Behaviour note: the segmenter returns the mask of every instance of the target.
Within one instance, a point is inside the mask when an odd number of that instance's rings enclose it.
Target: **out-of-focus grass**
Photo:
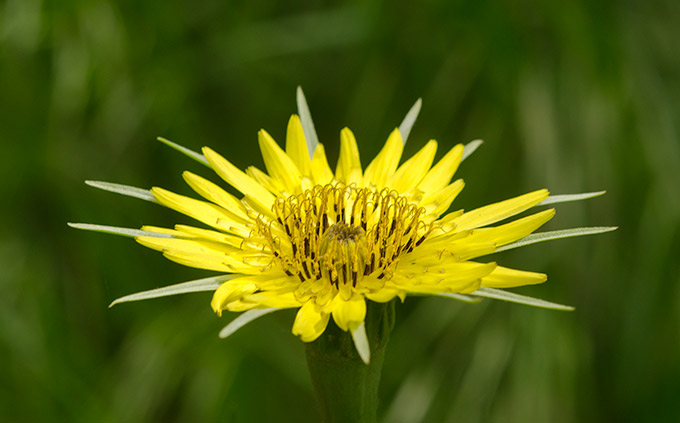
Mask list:
[[[81,181],[92,178],[141,186],[160,185],[187,193],[179,174],[186,168],[208,175],[207,171],[152,140],[159,134],[193,148],[210,145],[240,165],[261,164],[255,141],[255,131],[263,126],[282,142],[288,116],[295,111],[294,86],[303,85],[320,135],[333,159],[337,154],[339,131],[345,124],[355,130],[366,163],[420,95],[425,105],[406,148],[409,155],[432,136],[445,148],[480,137],[486,144],[460,168],[468,186],[456,204],[467,209],[547,185],[555,194],[607,189],[606,197],[560,207],[550,228],[592,225],[620,225],[618,232],[589,239],[572,239],[494,256],[505,264],[549,273],[549,283],[520,291],[577,307],[571,314],[496,303],[464,305],[439,299],[410,299],[398,307],[398,322],[387,356],[382,386],[382,413],[389,422],[450,421],[679,421],[680,365],[679,194],[680,57],[677,53],[679,9],[677,2],[432,2],[416,5],[344,3],[263,2],[226,5],[217,1],[193,3],[10,0],[0,5],[0,194],[4,204],[0,211],[0,421],[316,421],[317,416],[301,343],[290,334],[292,313],[267,316],[225,342],[215,335],[230,317],[219,320],[209,311],[207,294],[124,305],[108,310],[109,301],[131,292],[202,277],[208,273],[180,267],[124,239],[68,230],[65,221],[82,221],[136,227],[146,224],[170,225],[183,218],[149,204],[89,189]]]

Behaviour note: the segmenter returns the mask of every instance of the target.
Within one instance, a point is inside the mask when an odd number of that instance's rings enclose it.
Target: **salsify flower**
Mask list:
[[[498,251],[544,240],[604,231],[612,228],[594,228],[529,235],[555,215],[555,209],[542,210],[503,224],[498,223],[538,205],[591,197],[602,193],[550,197],[545,188],[469,211],[448,210],[465,185],[462,179],[453,178],[461,162],[480,142],[454,146],[435,163],[438,142],[430,140],[414,156],[402,161],[404,143],[421,105],[417,103],[400,127],[391,132],[380,152],[362,169],[358,145],[350,128],[341,130],[339,159],[334,169],[328,163],[323,145],[318,143],[305,102],[299,90],[300,114],[290,117],[284,148],[262,129],[257,138],[267,172],[252,166],[243,171],[212,149],[205,146],[200,154],[162,140],[211,168],[223,181],[221,185],[186,170],[182,177],[201,199],[154,187],[150,191],[113,184],[89,182],[95,186],[153,201],[201,222],[209,228],[180,224],[171,229],[145,225],[140,231],[80,224],[73,226],[134,236],[138,243],[162,252],[165,257],[183,265],[220,272],[224,275],[125,297],[121,301],[209,289],[214,291],[211,305],[215,312],[247,312],[224,330],[224,336],[256,317],[279,309],[298,309],[291,331],[305,342],[315,341],[326,329],[331,318],[340,329],[351,333],[361,357],[368,362],[368,350],[364,323],[368,301],[383,303],[413,295],[442,295],[470,302],[477,297],[491,297],[551,308],[568,308],[501,290],[545,282],[546,274],[508,268],[483,258]],[[238,198],[223,187],[224,182],[242,194]]]

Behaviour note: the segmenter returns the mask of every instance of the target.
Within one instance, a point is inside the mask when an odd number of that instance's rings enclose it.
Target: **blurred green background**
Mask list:
[[[615,233],[542,244],[492,257],[506,265],[549,273],[549,283],[517,291],[577,307],[571,314],[488,301],[473,306],[435,298],[411,298],[397,307],[398,321],[386,356],[380,409],[385,422],[528,422],[680,421],[680,192],[680,54],[680,3],[671,0],[572,2],[501,1],[347,2],[253,1],[148,2],[100,0],[63,1],[9,0],[0,3],[0,145],[0,422],[198,422],[317,421],[318,415],[300,341],[290,334],[293,313],[281,312],[259,320],[225,341],[216,336],[232,315],[218,320],[209,307],[210,293],[106,307],[115,298],[133,292],[212,275],[172,263],[128,239],[68,229],[67,220],[134,227],[189,221],[169,210],[84,186],[85,178],[148,187],[158,185],[188,194],[179,174],[186,168],[211,177],[206,169],[153,140],[160,135],[195,149],[208,144],[240,166],[261,164],[255,132],[264,127],[281,143],[289,115],[295,112],[295,87],[303,85],[319,134],[334,164],[342,126],[351,126],[359,140],[364,166],[419,96],[425,104],[405,150],[409,155],[431,138],[439,139],[442,150],[480,137],[487,142],[458,171],[468,185],[454,205],[468,209],[546,186],[556,194],[608,189],[605,197],[561,205],[546,230],[578,226],[619,225]]]

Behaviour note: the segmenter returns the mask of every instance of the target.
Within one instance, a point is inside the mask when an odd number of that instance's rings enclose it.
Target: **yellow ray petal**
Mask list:
[[[330,314],[322,311],[322,307],[315,304],[315,302],[311,300],[305,303],[300,309],[297,314],[293,325],[292,332],[295,335],[299,336],[303,342],[311,342],[318,338],[322,334],[326,327],[330,318]]]
[[[163,252],[163,255],[168,259],[182,265],[199,269],[210,270],[221,272],[236,273],[236,270],[232,267],[226,264],[222,258],[216,258],[212,256],[201,255],[180,253],[178,252]]]
[[[458,179],[444,188],[424,196],[419,205],[421,207],[425,207],[427,214],[437,217],[446,211],[457,196],[461,192],[465,185],[463,179]]]
[[[229,245],[215,242],[196,239],[166,238],[160,238],[154,237],[143,236],[134,238],[138,243],[152,249],[159,251],[171,250],[170,251],[176,250],[188,253],[221,256],[241,251],[239,249]]]
[[[355,137],[351,130],[344,128],[341,132],[341,140],[340,153],[336,169],[335,178],[338,180],[343,182],[348,185],[353,184],[361,186],[363,177],[359,153]]]
[[[348,300],[344,300],[340,295],[336,295],[331,303],[330,308],[332,312],[333,318],[338,327],[345,331],[355,329],[364,321],[366,314],[366,303],[364,299],[361,295],[355,294]]]
[[[208,200],[224,208],[227,213],[232,214],[244,222],[249,222],[250,220],[243,205],[240,200],[228,193],[220,187],[208,180],[186,170],[182,175],[189,186],[197,193]]]
[[[329,165],[325,154],[325,150],[322,144],[317,144],[317,145],[314,151],[311,165],[312,167],[312,175],[314,180],[316,184],[323,185],[330,183],[333,179],[333,174]]]
[[[403,256],[400,260],[400,267],[404,269],[408,266],[412,265],[417,266],[435,266],[441,263],[449,261],[460,262],[468,260],[493,253],[496,249],[496,245],[490,242],[484,243],[473,243],[464,241],[458,242],[438,243],[434,245],[430,245],[424,244],[413,251]]]
[[[298,168],[291,159],[278,145],[272,137],[263,129],[258,132],[258,140],[264,162],[270,176],[274,179],[281,182],[287,192],[290,194],[296,193],[300,191],[300,182],[302,176]]]
[[[542,189],[527,194],[479,208],[468,212],[457,218],[451,221],[455,224],[457,230],[476,228],[491,224],[522,212],[536,205],[548,197],[549,193],[546,189]]]
[[[218,229],[234,233],[233,227],[243,227],[242,223],[234,219],[233,215],[228,214],[224,209],[214,204],[183,196],[158,187],[153,187],[151,191],[155,198],[163,205]]]
[[[527,285],[543,283],[548,279],[546,274],[512,269],[499,266],[491,273],[482,278],[482,287],[499,288],[512,288]]]
[[[247,276],[246,278],[235,278],[224,283],[214,292],[211,305],[215,313],[221,316],[222,312],[230,302],[234,301],[254,292],[258,289],[256,285],[248,280]]]
[[[428,266],[421,266],[420,271],[412,271],[412,267],[403,271],[395,272],[393,282],[399,281],[403,280],[402,276],[410,279],[418,279],[423,277],[435,279],[440,278],[444,278],[450,281],[479,278],[485,276],[492,272],[497,266],[495,262],[487,263],[480,263],[468,261],[464,262],[455,262],[443,260],[436,265]],[[418,284],[417,280],[411,283]]]
[[[258,308],[258,305],[259,304],[245,301],[242,299],[237,299],[239,300],[234,300],[230,302],[225,305],[225,310],[232,312],[242,312]]]
[[[301,306],[301,304],[292,292],[282,293],[259,292],[254,294],[244,297],[244,302],[249,302],[257,304],[258,307],[265,308],[277,308],[281,309],[290,308],[296,308]]]
[[[216,231],[193,227],[191,226],[179,224],[175,226],[175,231],[185,237],[195,237],[213,241],[230,245],[240,249],[243,243],[243,238],[237,236],[231,235]]]
[[[533,232],[552,218],[555,214],[555,209],[548,209],[497,227],[474,229],[469,237],[459,242],[492,242],[499,246],[510,243],[525,237]]]
[[[364,186],[374,185],[378,189],[382,189],[388,180],[393,177],[399,163],[403,149],[403,142],[399,130],[395,129],[388,138],[383,148],[367,167],[364,176]]]
[[[286,191],[286,188],[280,180],[271,177],[261,170],[254,166],[250,166],[246,168],[246,174],[252,178],[258,183],[268,190],[276,195],[281,195],[281,193]]]
[[[461,290],[467,288],[470,283],[490,274],[497,266],[494,262],[485,264],[469,262],[451,263],[444,263],[438,266],[426,267],[419,271],[414,271],[415,266],[411,266],[406,269],[395,272],[391,281],[396,286],[407,291],[418,292],[424,291],[414,291],[415,287],[422,285],[431,286],[439,285],[444,290]]]
[[[388,186],[400,193],[404,193],[418,186],[422,179],[426,174],[430,168],[437,150],[437,142],[431,139],[424,147],[399,167],[387,185]]]
[[[385,303],[390,301],[396,297],[401,296],[403,301],[403,296],[404,296],[403,292],[397,289],[387,288],[383,288],[374,292],[366,293],[365,297],[372,301],[380,303]]]
[[[232,164],[226,159],[208,147],[204,147],[202,151],[212,167],[219,176],[243,194],[252,197],[262,205],[265,209],[270,209],[275,197],[268,191],[253,179]]]
[[[293,162],[297,167],[302,175],[311,178],[312,176],[310,155],[309,154],[304,133],[300,119],[297,115],[292,115],[288,123],[286,141],[286,152]]]
[[[461,161],[464,148],[463,144],[458,144],[451,149],[425,176],[418,186],[418,188],[427,193],[435,192],[448,185],[456,171]]]

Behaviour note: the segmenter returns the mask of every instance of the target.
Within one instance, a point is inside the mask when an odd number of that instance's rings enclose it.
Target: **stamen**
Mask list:
[[[260,214],[256,219],[256,229],[251,237],[266,240],[266,246],[272,251],[275,261],[286,274],[297,276],[301,282],[324,279],[343,295],[351,295],[351,288],[357,287],[365,276],[374,274],[378,279],[389,279],[401,255],[409,252],[426,238],[432,230],[431,226],[422,220],[425,210],[409,203],[407,199],[388,189],[378,191],[335,183],[323,186],[317,185],[297,195],[277,199],[272,207],[275,219]]]

